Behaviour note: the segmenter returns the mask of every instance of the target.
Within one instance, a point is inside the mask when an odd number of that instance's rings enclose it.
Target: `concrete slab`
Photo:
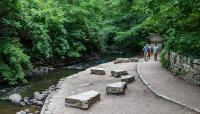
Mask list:
[[[106,73],[105,74],[105,69],[101,68],[91,68],[91,74],[101,75],[105,75]]]
[[[123,75],[128,75],[128,72],[125,70],[112,70],[111,73],[111,75],[115,77],[119,77]]]
[[[134,81],[135,81],[135,76],[133,75],[126,75],[128,76],[123,76],[121,77],[121,81],[124,82],[130,83]]]
[[[65,105],[68,107],[75,107],[83,109],[88,109],[90,105],[94,103],[95,102],[100,100],[100,93],[93,90],[92,91],[88,91],[83,93],[78,94],[65,98]]]
[[[127,58],[117,58],[114,62],[114,64],[124,63],[128,63],[129,61],[129,59]]]
[[[124,94],[127,87],[127,86],[126,82],[119,82],[115,83],[107,85],[106,89],[106,93],[109,94]]]
[[[130,60],[129,58],[130,62],[139,62],[139,58],[130,58]]]

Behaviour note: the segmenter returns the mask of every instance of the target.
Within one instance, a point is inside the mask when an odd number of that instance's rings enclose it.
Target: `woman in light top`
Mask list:
[[[156,43],[154,47],[153,46],[154,59],[156,61],[157,61],[158,49],[158,47]]]

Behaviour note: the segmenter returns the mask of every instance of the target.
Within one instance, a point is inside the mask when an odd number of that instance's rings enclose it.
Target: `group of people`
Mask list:
[[[146,61],[150,59],[151,58],[151,54],[153,50],[154,58],[154,60],[157,61],[158,51],[159,48],[158,47],[156,43],[153,47],[153,49],[150,44],[146,44],[143,49],[144,59]]]

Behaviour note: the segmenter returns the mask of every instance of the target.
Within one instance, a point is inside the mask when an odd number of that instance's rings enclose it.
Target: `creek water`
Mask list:
[[[12,87],[8,87],[7,85],[0,85],[0,114],[16,114],[16,112],[22,110],[26,109],[30,109],[31,112],[38,111],[42,108],[41,107],[33,106],[32,105],[23,107],[19,106],[17,106],[6,100],[3,99],[5,99],[10,95],[14,93],[18,93],[24,97],[30,97],[34,95],[32,94],[36,91],[40,92],[48,88],[49,86],[57,84],[57,83],[61,78],[66,77],[72,75],[81,71],[82,70],[72,69],[63,68],[59,68],[55,70],[55,71],[34,76],[28,80],[29,83],[25,85]],[[104,55],[101,60],[98,61],[84,62],[80,64],[86,67],[90,67],[96,65],[106,62],[112,61],[117,58],[119,57],[123,57],[125,55],[121,54],[114,54],[110,55]]]

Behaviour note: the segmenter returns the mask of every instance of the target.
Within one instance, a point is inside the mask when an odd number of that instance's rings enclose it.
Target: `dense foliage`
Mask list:
[[[0,28],[1,26],[0,35],[0,54],[0,73],[1,79],[8,80],[11,84],[15,84],[21,81],[26,82],[25,78],[24,80],[25,73],[30,71],[32,67],[32,63],[37,61],[43,62],[51,58],[63,59],[67,57],[80,57],[81,55],[95,51],[99,51],[101,49],[101,45],[100,34],[99,35],[101,17],[94,13],[101,13],[98,5],[98,1],[94,0],[83,0],[77,1],[59,0],[61,1],[53,0],[0,0]]]
[[[108,47],[114,47],[120,50],[126,51],[128,52],[135,53],[139,51],[141,51],[141,49],[146,42],[147,44],[147,40],[146,37],[148,34],[148,33],[143,31],[143,30],[135,28],[134,27],[140,24],[145,20],[146,16],[147,15],[140,14],[140,12],[136,12],[132,11],[132,8],[134,4],[133,0],[108,0],[110,1],[106,3],[109,4],[109,7],[105,8],[105,12],[108,14],[106,19],[103,21],[105,26],[102,30],[102,36],[103,36]]]
[[[130,35],[124,32],[129,30],[134,24],[138,23],[136,20],[136,14],[131,14],[132,1],[128,0],[127,1],[119,0],[1,0],[0,3],[0,43],[0,78],[8,81],[12,84],[16,84],[19,82],[26,82],[25,77],[26,73],[30,72],[33,67],[33,63],[43,63],[49,60],[56,59],[62,59],[76,57],[80,57],[83,55],[101,51],[102,50],[110,50],[106,47],[115,47],[120,46],[120,49],[133,49],[138,46],[139,37],[132,39]]]
[[[200,23],[199,21],[200,17],[200,1],[198,0],[135,0],[135,2],[132,8],[134,12],[140,12],[141,15],[145,15],[146,16],[145,20],[141,22],[138,26],[134,26],[133,28],[145,31],[146,32],[153,32],[158,33],[163,36],[164,40],[164,46],[165,46],[161,54],[161,60],[164,66],[169,66],[169,62],[166,58],[167,54],[171,51],[177,52],[177,53],[195,58],[200,57],[200,34],[199,36],[200,27],[199,29]]]
[[[135,53],[141,50],[143,45],[148,42],[147,37],[150,32],[154,32],[158,33],[164,37],[165,45],[164,51],[162,52],[163,58],[170,50],[175,51],[181,54],[197,57],[200,57],[200,40],[199,36],[200,2],[199,0],[1,0],[0,3],[0,54],[0,78],[8,81],[12,84],[16,84],[19,82],[26,82],[25,77],[26,73],[30,72],[35,62],[43,63],[51,59],[62,59],[76,57],[81,57],[82,55],[108,50],[108,51],[117,50]]]

